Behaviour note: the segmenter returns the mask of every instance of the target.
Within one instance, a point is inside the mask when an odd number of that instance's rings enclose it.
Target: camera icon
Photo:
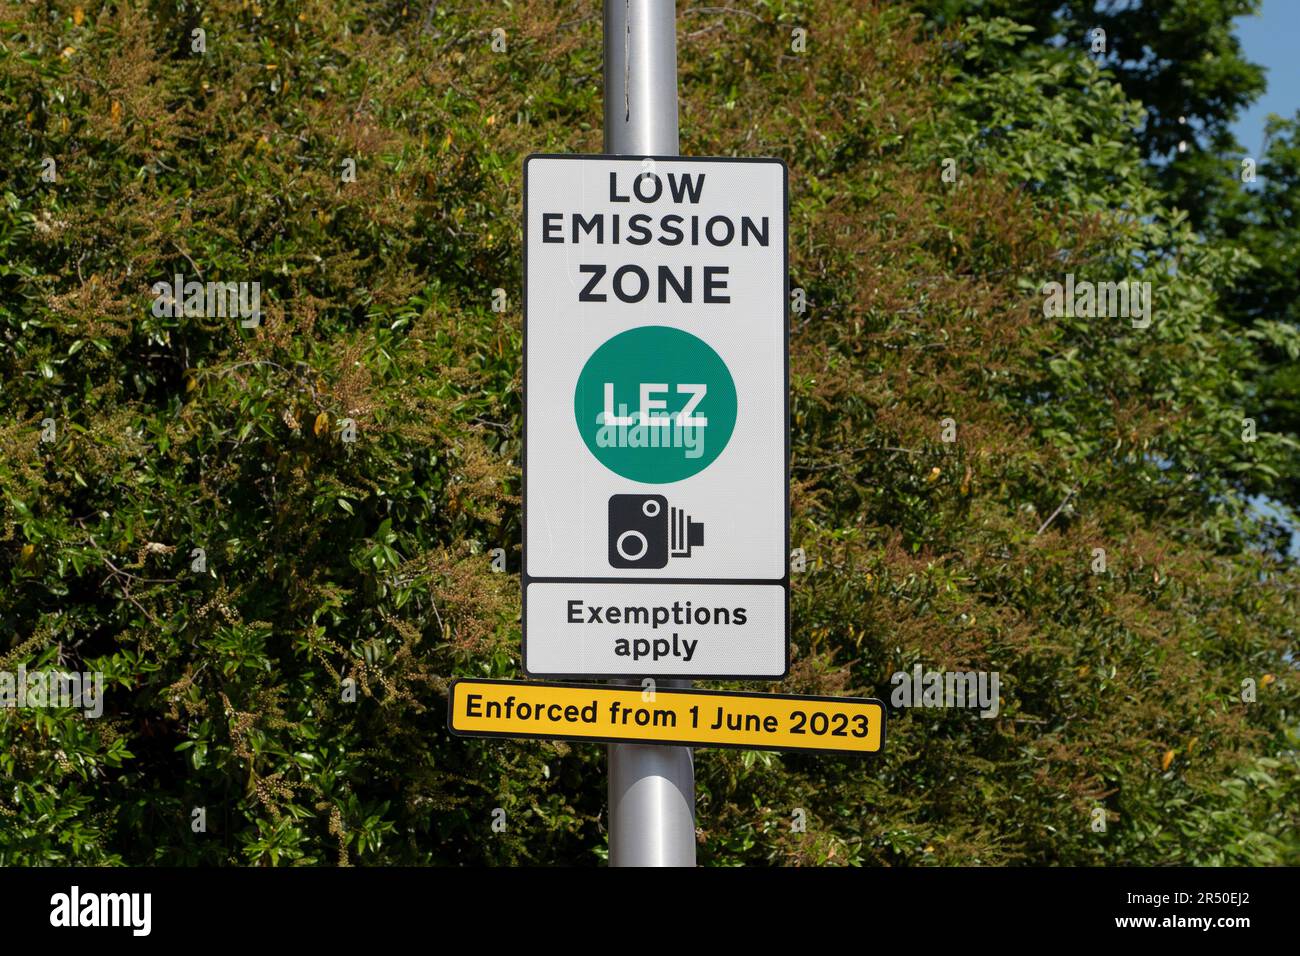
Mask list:
[[[669,506],[666,498],[661,495],[617,494],[609,497],[608,548],[609,563],[614,568],[655,569],[666,567],[669,557],[689,557],[693,549],[704,545],[704,524],[695,520],[678,508]]]

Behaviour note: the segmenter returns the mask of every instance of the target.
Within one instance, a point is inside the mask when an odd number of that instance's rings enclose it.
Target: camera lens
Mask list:
[[[648,542],[644,534],[635,530],[627,530],[617,537],[616,546],[618,553],[625,561],[637,561],[645,555],[648,548]],[[624,544],[630,537],[639,541],[639,548],[633,553],[629,553]]]
[[[664,568],[668,561],[668,518],[669,508],[667,499],[663,495],[615,494],[609,500],[608,539],[608,559],[611,567],[642,570]]]

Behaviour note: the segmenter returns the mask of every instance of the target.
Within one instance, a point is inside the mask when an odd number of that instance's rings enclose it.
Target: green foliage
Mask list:
[[[972,17],[1013,21],[1020,26],[1014,47],[1001,49],[997,60],[983,64],[986,69],[1001,70],[1021,52],[1069,60],[1081,55],[1106,68],[1126,96],[1146,108],[1146,119],[1131,134],[1141,156],[1155,162],[1162,185],[1175,206],[1191,211],[1198,226],[1232,182],[1215,157],[1237,148],[1229,127],[1240,109],[1254,101],[1265,90],[1265,70],[1244,58],[1236,33],[1235,18],[1259,13],[1262,0],[1141,0],[1100,5],[1093,0],[1065,0],[1059,4],[1034,0],[917,0],[915,5],[943,26],[959,26]]]
[[[1300,111],[1293,120],[1271,115],[1267,127],[1267,148],[1257,164],[1257,187],[1241,190],[1219,208],[1217,228],[1231,243],[1245,248],[1257,264],[1242,280],[1232,285],[1225,298],[1227,312],[1259,343],[1265,367],[1258,389],[1261,417],[1272,430],[1300,436],[1300,319],[1300,297],[1297,288],[1300,267]],[[1300,456],[1296,456],[1288,473],[1287,501],[1300,501]]]
[[[434,5],[215,2],[204,6],[0,7],[0,143],[6,156],[0,213],[0,668],[102,670],[108,686],[103,718],[33,708],[0,713],[0,863],[353,864],[598,863],[604,856],[604,755],[598,746],[450,739],[445,729],[445,685],[454,675],[519,676],[518,575],[492,573],[492,548],[518,568],[520,169],[527,152],[600,150],[600,25],[589,3]],[[791,283],[808,291],[810,309],[792,322],[793,534],[810,565],[794,582],[792,692],[890,696],[890,674],[913,667],[998,670],[1002,711],[892,710],[887,752],[878,759],[699,751],[699,855],[706,864],[1298,863],[1296,738],[1297,572],[1245,501],[1277,480],[1296,447],[1267,428],[1249,445],[1238,434],[1255,355],[1217,308],[1214,290],[1245,266],[1233,247],[1202,242],[1142,174],[1134,103],[1083,60],[1024,57],[1008,70],[986,70],[1018,36],[1006,21],[974,22],[946,41],[925,39],[905,12],[843,1],[770,2],[744,15],[684,9],[679,55],[683,154],[780,155],[791,168]],[[1147,331],[1119,319],[1044,319],[1039,285],[1067,271],[1152,281],[1157,312]],[[175,275],[262,283],[263,323],[154,315],[151,285]],[[795,25],[811,28],[808,55],[789,49]],[[202,23],[209,52],[191,55],[188,31]],[[960,157],[960,183],[941,181],[943,158]],[[43,157],[56,158],[58,182],[40,180]],[[958,442],[939,440],[944,417],[956,421]],[[491,51],[494,28],[507,31],[508,53]],[[1107,550],[1108,573],[1091,572],[1096,547]],[[1258,701],[1241,702],[1244,679],[1258,682]]]
[[[1026,138],[1021,155],[1037,163],[1060,161],[1077,149],[1097,150],[1090,130],[1111,131],[1130,122],[1115,113],[1116,97],[1132,112],[1135,124],[1121,144],[1128,166],[1139,157],[1166,207],[1185,211],[1191,226],[1204,236],[1224,243],[1236,261],[1230,273],[1217,272],[1209,291],[1255,346],[1257,354],[1243,381],[1244,405],[1270,429],[1300,442],[1300,376],[1296,362],[1300,331],[1295,304],[1300,298],[1298,187],[1295,123],[1272,116],[1264,156],[1249,156],[1231,133],[1231,122],[1265,89],[1263,69],[1245,60],[1235,33],[1235,18],[1259,13],[1259,0],[1143,0],[1122,4],[1075,3],[1047,4],[1017,0],[918,0],[914,5],[941,25],[965,24],[968,17],[1003,18],[977,22],[999,41],[982,56],[965,58],[962,72],[979,86],[997,85],[1010,93],[1024,70],[1033,70],[1048,89],[1059,89],[1061,78],[1072,75],[1088,82],[1105,76],[1110,97],[1093,101],[1094,114],[1075,114],[1086,127],[1051,149]],[[1130,167],[1108,179],[1106,157],[1094,151],[1095,167],[1086,179],[1040,175],[1073,203],[1102,196],[1097,183],[1133,183]],[[1300,504],[1300,455],[1293,455],[1281,465],[1282,479],[1269,490],[1293,506]],[[990,105],[1016,126],[1033,120],[1024,103]],[[1254,164],[1258,185],[1244,185],[1246,165]],[[1058,115],[1065,107],[1049,99],[1039,105]],[[1007,171],[1019,173],[1022,163],[1006,162]]]

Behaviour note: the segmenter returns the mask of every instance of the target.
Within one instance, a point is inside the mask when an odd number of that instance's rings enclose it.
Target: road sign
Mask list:
[[[885,733],[885,709],[879,700],[676,689],[643,690],[639,687],[467,679],[453,681],[448,696],[448,725],[453,733],[464,736],[578,740],[797,751],[875,753],[882,751]]]
[[[525,238],[524,667],[529,675],[563,677],[782,678],[788,659],[788,497],[787,172],[780,160],[534,155],[525,161],[524,228]]]

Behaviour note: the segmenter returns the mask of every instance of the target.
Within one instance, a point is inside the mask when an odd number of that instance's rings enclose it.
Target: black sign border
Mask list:
[[[776,157],[674,156],[643,154],[531,153],[523,160],[522,237],[522,344],[523,348],[521,414],[521,668],[527,676],[566,680],[754,680],[777,682],[787,678],[790,666],[790,501],[791,457],[789,263],[789,170],[785,160]],[[535,159],[590,160],[613,160],[640,163],[647,159],[655,162],[726,163],[759,163],[780,165],[782,175],[784,228],[782,256],[783,290],[782,310],[784,334],[784,444],[785,489],[784,574],[780,579],[629,578],[623,577],[591,578],[531,577],[527,569],[527,514],[528,290],[527,286],[528,164]],[[783,589],[785,615],[783,669],[778,675],[700,673],[657,674],[641,672],[578,673],[534,672],[528,665],[527,618],[527,590],[530,583],[714,585],[778,585]]]

